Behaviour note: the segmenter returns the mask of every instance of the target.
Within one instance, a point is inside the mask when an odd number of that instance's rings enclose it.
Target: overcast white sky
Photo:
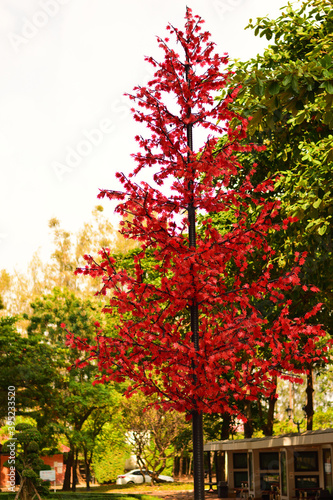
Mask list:
[[[92,210],[97,202],[98,188],[111,188],[115,186],[114,175],[116,171],[130,171],[132,164],[130,154],[138,150],[134,141],[135,123],[130,116],[128,100],[122,94],[129,91],[137,84],[144,84],[149,77],[149,66],[144,60],[145,55],[159,56],[155,35],[166,35],[165,27],[170,22],[179,28],[183,26],[186,4],[206,20],[205,29],[211,32],[219,53],[228,52],[231,58],[247,59],[262,51],[266,41],[254,36],[250,30],[243,31],[249,19],[268,15],[275,18],[287,0],[42,0],[0,0],[0,54],[2,67],[0,85],[0,150],[1,172],[0,195],[0,267],[12,271],[14,267],[23,270],[36,250],[41,246],[46,256],[50,242],[48,220],[52,217],[60,218],[63,227],[75,232],[90,216]],[[103,204],[107,214],[113,217],[110,204],[106,200]]]

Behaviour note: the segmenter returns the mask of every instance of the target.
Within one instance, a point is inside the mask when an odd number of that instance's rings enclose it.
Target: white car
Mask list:
[[[141,473],[141,469],[135,469],[121,475],[118,475],[116,482],[117,485],[132,484],[137,483],[137,484],[146,482],[147,483],[151,482],[151,477],[144,468]],[[160,482],[173,482],[174,480],[171,476],[159,475],[157,481]]]

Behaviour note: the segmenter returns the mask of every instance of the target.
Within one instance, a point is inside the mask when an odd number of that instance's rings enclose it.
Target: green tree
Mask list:
[[[53,372],[51,350],[49,344],[40,342],[39,336],[32,334],[29,336],[23,336],[17,328],[16,324],[19,320],[19,316],[2,316],[0,319],[0,418],[4,418],[7,414],[8,410],[8,386],[15,386],[16,400],[15,410],[17,415],[26,415],[33,416],[34,410],[38,415],[40,407],[44,405],[47,400],[52,389],[52,376]]]
[[[49,261],[45,263],[35,254],[26,273],[0,271],[0,285],[1,307],[5,308],[0,313],[0,369],[0,417],[7,414],[7,389],[9,385],[15,385],[18,396],[16,408],[18,416],[28,414],[35,418],[46,446],[58,446],[57,436],[63,441],[67,439],[71,447],[69,455],[65,488],[69,488],[71,470],[76,470],[75,463],[80,452],[88,469],[90,466],[94,448],[93,444],[102,428],[101,414],[106,421],[111,412],[111,400],[117,392],[110,387],[108,392],[104,388],[91,386],[94,379],[93,370],[88,369],[78,377],[67,369],[75,363],[75,352],[65,347],[66,337],[60,323],[65,323],[91,338],[95,336],[95,323],[97,319],[112,333],[112,320],[97,313],[101,308],[101,299],[84,299],[98,288],[93,279],[85,280],[75,276],[74,272],[84,253],[90,248],[108,247],[119,254],[135,244],[125,244],[124,239],[114,229],[112,225],[104,216],[102,206],[97,206],[93,212],[92,219],[84,224],[78,232],[72,234],[62,228],[57,218],[50,221],[50,228],[53,239],[54,249]],[[12,317],[7,314],[20,313]]]
[[[179,436],[186,428],[185,415],[174,411],[166,411],[160,408],[155,407],[152,400],[140,395],[133,396],[128,400],[124,400],[122,404],[124,419],[124,423],[133,453],[141,470],[148,469],[153,482],[158,480],[158,475],[162,473],[167,467],[169,472],[173,471],[174,448],[175,442]]]
[[[104,424],[102,432],[96,437],[92,463],[92,467],[96,478],[99,483],[103,483],[111,481],[115,481],[118,475],[124,473],[125,462],[130,456],[130,447],[126,440],[126,431],[123,424],[123,415],[119,410],[113,417],[110,422]]]
[[[40,457],[40,444],[42,437],[39,431],[31,425],[26,423],[21,423],[16,426],[17,432],[13,435],[11,440],[7,441],[3,446],[3,451],[9,453],[9,460],[3,465],[9,468],[11,480],[15,486],[15,471],[16,469],[20,477],[20,485],[17,493],[15,499],[20,498],[23,500],[31,500],[37,495],[38,499],[41,500],[40,494],[44,496],[48,493],[49,483],[41,480],[39,476],[39,471],[50,467],[46,466]]]
[[[102,248],[109,248],[118,253],[126,253],[132,248],[138,245],[134,242],[127,242],[114,227],[110,221],[103,215],[103,206],[97,205],[92,212],[92,217],[90,221],[84,223],[82,227],[74,234],[62,228],[59,220],[55,217],[49,221],[49,227],[53,236],[54,250],[51,256],[51,262],[45,269],[45,274],[49,282],[49,289],[56,287],[66,287],[81,294],[88,295],[96,291],[97,286],[94,279],[84,280],[79,276],[75,275],[75,271],[83,262],[83,255],[93,250],[97,252]]]
[[[87,490],[90,489],[91,468],[93,461],[95,465],[94,457],[100,442],[106,440],[109,446],[113,451],[116,457],[124,457],[120,469],[118,473],[122,472],[125,461],[124,452],[128,453],[124,438],[124,432],[122,432],[120,403],[121,395],[120,393],[108,387],[103,407],[96,408],[85,421],[78,435],[78,441],[77,446],[79,451],[83,457],[85,471]],[[107,468],[104,467],[101,473],[94,466],[95,475],[98,481],[102,478],[106,481],[115,479],[111,471],[108,471],[111,477],[106,475],[108,479],[104,478]],[[101,447],[99,445],[98,456],[102,462],[106,460],[105,453],[108,450],[104,449],[104,456],[101,452]],[[110,436],[117,436],[117,439],[113,441]],[[118,439],[121,434],[122,439]]]
[[[300,221],[290,227],[283,243],[283,249],[279,256],[281,266],[285,265],[290,251],[307,249],[309,253],[308,262],[304,273],[308,281],[320,285],[321,294],[320,298],[326,305],[321,315],[329,331],[332,331],[332,320],[329,315],[332,308],[332,217],[333,211],[332,144],[333,115],[332,111],[333,97],[333,17],[330,0],[312,0],[303,3],[299,10],[293,9],[290,4],[275,21],[260,17],[255,24],[249,23],[255,34],[275,41],[264,53],[244,63],[235,63],[236,73],[231,85],[237,85],[240,91],[233,106],[241,115],[252,116],[248,131],[250,141],[265,145],[267,150],[244,158],[250,168],[254,160],[258,160],[257,181],[278,173],[278,193],[282,203],[282,217],[296,216]],[[303,293],[302,300],[308,303],[310,293]]]
[[[97,299],[85,299],[79,297],[67,289],[55,288],[52,292],[36,299],[31,305],[33,312],[29,319],[28,336],[38,337],[41,344],[48,344],[50,351],[49,365],[53,369],[50,378],[52,387],[38,412],[34,415],[39,427],[50,434],[56,434],[65,437],[70,448],[68,455],[64,486],[64,490],[68,490],[72,480],[72,489],[75,491],[77,462],[80,449],[87,453],[92,451],[89,444],[92,438],[88,431],[87,422],[96,416],[95,438],[102,429],[100,414],[109,415],[114,402],[116,389],[111,385],[105,386],[99,384],[93,387],[93,382],[95,378],[93,366],[87,366],[81,370],[72,369],[78,356],[78,352],[66,346],[66,334],[61,325],[65,324],[92,341],[95,335],[95,324],[98,319],[109,332],[112,327],[112,321],[107,323],[108,319],[99,313],[100,306]],[[86,465],[91,463],[88,455]]]
[[[233,68],[235,72],[229,87],[238,87],[238,95],[232,107],[240,116],[252,117],[248,129],[248,141],[267,146],[266,150],[242,156],[241,161],[250,170],[254,162],[258,163],[255,176],[257,182],[276,175],[277,193],[281,201],[281,217],[297,217],[298,222],[289,226],[283,238],[277,234],[270,243],[276,247],[276,259],[281,269],[288,266],[295,251],[308,251],[308,257],[302,272],[302,282],[317,285],[321,293],[315,294],[306,286],[293,295],[293,312],[301,316],[308,306],[320,301],[325,305],[315,320],[324,324],[329,334],[333,334],[332,314],[333,300],[332,236],[333,190],[332,163],[333,129],[333,13],[330,0],[311,0],[305,2],[297,9],[288,4],[277,19],[260,18],[254,23],[250,20],[249,28],[253,28],[255,36],[266,37],[272,43],[264,53],[246,62],[235,62]],[[308,429],[312,428],[313,412],[313,383],[312,370],[317,367],[310,366],[306,389]],[[219,146],[223,148],[223,137]]]
[[[97,251],[103,248],[108,248],[113,252],[124,255],[131,249],[137,247],[137,243],[125,240],[104,215],[102,206],[98,205],[93,209],[91,219],[83,224],[81,228],[76,232],[71,233],[61,226],[61,222],[56,218],[49,220],[50,236],[53,241],[53,250],[49,258],[46,262],[41,259],[39,252],[35,253],[26,271],[22,272],[15,271],[10,274],[5,270],[0,270],[0,294],[7,314],[31,314],[30,304],[37,297],[49,293],[56,287],[61,288],[66,287],[82,297],[90,296],[96,292],[99,286],[93,278],[84,279],[80,276],[75,275],[75,269],[83,264],[83,255],[92,249]],[[20,325],[23,329],[27,329],[27,323],[21,320]]]

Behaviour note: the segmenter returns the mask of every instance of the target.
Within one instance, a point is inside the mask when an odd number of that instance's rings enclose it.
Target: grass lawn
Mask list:
[[[78,486],[75,492],[64,492],[61,490],[54,492],[51,487],[50,493],[44,500],[54,500],[84,500],[162,500],[153,494],[165,491],[189,491],[193,490],[193,483],[172,482],[174,483],[161,483],[153,486],[149,483],[140,484],[122,485],[111,484],[94,486],[93,484],[90,491],[86,491],[85,486]],[[0,500],[14,500],[16,494],[5,492],[0,492]]]
[[[112,493],[99,493],[92,491],[88,491],[66,492],[58,491],[60,492],[53,493],[48,496],[46,500],[80,500],[78,499],[87,500],[149,500],[161,500],[152,495],[138,494],[128,494],[120,493],[122,494]]]
[[[55,493],[50,493],[44,500],[108,500],[161,500],[161,499],[152,495],[138,494],[111,493],[100,493],[92,491],[86,492],[88,491],[66,492],[59,491]],[[14,500],[16,494],[12,493],[0,492],[0,500]]]
[[[174,482],[170,483],[161,483],[153,485],[153,486],[149,483],[140,484],[122,485],[117,485],[113,484],[109,485],[104,485],[97,488],[101,489],[106,492],[113,493],[120,491],[123,493],[130,493],[142,492],[163,491],[186,491],[193,490],[194,487],[192,482],[187,483],[181,482]]]

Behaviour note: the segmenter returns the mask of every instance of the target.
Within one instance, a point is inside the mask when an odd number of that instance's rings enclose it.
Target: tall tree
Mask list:
[[[121,395],[115,391],[109,391],[102,407],[96,408],[86,420],[77,436],[77,447],[83,459],[85,470],[86,489],[90,491],[90,485],[92,474],[91,468],[98,445],[99,439],[103,436],[106,440],[109,447],[115,448],[114,443],[106,438],[107,434],[117,425],[119,429],[121,421],[121,410],[118,401]],[[117,451],[123,456],[126,449],[124,442],[122,442]],[[107,480],[114,480],[116,477],[108,477]],[[123,470],[123,466],[125,462],[125,457],[123,460],[121,473]],[[106,458],[105,452],[102,457],[104,462]],[[103,474],[98,472],[99,478]],[[122,435],[124,440],[124,431]],[[122,432],[120,427],[119,432]]]
[[[65,479],[63,489],[69,491],[71,482],[73,491],[76,485],[75,481],[77,454],[79,449],[88,450],[92,435],[87,430],[87,424],[94,416],[99,420],[99,412],[110,415],[110,409],[116,397],[114,386],[107,387],[99,385],[93,387],[95,376],[93,366],[86,366],[84,370],[68,370],[75,362],[78,353],[65,346],[65,337],[61,324],[65,323],[78,332],[84,331],[87,339],[92,339],[95,331],[94,324],[98,318],[110,332],[112,324],[107,325],[106,317],[101,317],[100,311],[101,305],[97,299],[82,299],[69,290],[55,288],[52,292],[37,299],[31,305],[33,312],[29,319],[28,338],[39,338],[39,345],[48,345],[49,358],[46,364],[50,369],[49,380],[49,392],[45,395],[42,388],[41,392],[45,396],[38,410],[33,415],[38,424],[39,428],[65,437],[70,448],[68,455]],[[103,428],[97,421],[93,434],[97,435]],[[39,392],[41,388],[37,387],[34,392]]]
[[[239,92],[232,106],[233,110],[245,117],[252,117],[248,130],[248,140],[267,145],[265,151],[243,160],[249,170],[252,162],[257,160],[256,182],[277,175],[277,192],[282,202],[281,211],[283,217],[296,216],[299,222],[289,227],[284,238],[274,236],[269,240],[277,252],[277,260],[281,268],[288,266],[293,252],[306,250],[308,254],[302,273],[304,280],[317,286],[321,290],[317,296],[308,289],[301,290],[293,295],[294,302],[293,313],[301,315],[319,299],[324,305],[317,318],[331,335],[333,334],[332,312],[333,302],[332,236],[333,190],[332,178],[333,80],[333,12],[330,0],[311,0],[302,3],[298,9],[288,4],[277,19],[259,18],[254,24],[251,20],[248,27],[253,29],[255,35],[268,38],[272,43],[264,53],[246,62],[237,62],[234,66],[235,73],[230,83],[231,88],[238,87]],[[306,409],[308,417],[308,429],[312,428],[314,407],[313,398],[313,366],[309,366],[306,393]]]
[[[136,247],[138,243],[128,241],[117,231],[103,213],[103,206],[97,205],[92,212],[92,217],[76,232],[70,232],[63,227],[58,219],[54,218],[49,221],[50,235],[53,240],[53,250],[47,261],[43,261],[37,251],[34,255],[25,272],[14,271],[11,275],[5,270],[0,270],[0,294],[7,313],[19,315],[31,313],[30,305],[37,297],[51,292],[55,287],[59,288],[66,287],[82,297],[91,295],[98,289],[98,285],[94,279],[84,280],[74,274],[74,270],[84,262],[82,256],[92,249],[96,250],[102,247],[108,248],[113,252],[125,256],[128,251]],[[27,327],[27,323],[20,319],[20,326],[24,331]]]
[[[147,408],[151,402],[151,398],[145,399],[142,394],[125,401],[122,403],[124,419],[124,423],[133,452],[137,459],[138,464],[141,470],[148,469],[148,473],[151,477],[153,482],[158,481],[158,477],[169,464],[170,467],[170,461],[174,456],[174,444],[176,440],[184,430],[186,426],[184,415],[174,411],[164,411],[163,409],[153,407]]]
[[[21,423],[16,425],[16,431],[11,439],[3,444],[3,451],[10,455],[7,461],[4,465],[9,468],[12,486],[9,491],[15,491],[15,469],[18,473],[20,478],[20,486],[15,496],[15,500],[19,498],[23,500],[30,500],[36,497],[41,500],[41,495],[46,496],[49,492],[49,487],[50,483],[45,482],[39,478],[39,474],[40,470],[49,468],[40,457],[41,453],[40,444],[42,440],[42,436],[36,428],[26,423]],[[14,449],[14,460],[11,456]],[[14,474],[11,474],[13,470]]]
[[[279,202],[267,200],[266,193],[273,188],[270,181],[262,183],[253,190],[249,174],[234,190],[230,184],[232,176],[237,176],[241,167],[236,158],[237,151],[248,151],[254,148],[240,144],[246,135],[246,120],[240,117],[238,128],[231,128],[228,123],[237,115],[228,108],[233,96],[214,104],[214,93],[228,83],[229,73],[220,71],[220,66],[228,60],[216,54],[208,32],[201,31],[202,20],[187,9],[185,31],[168,26],[183,52],[181,56],[168,45],[169,39],[157,38],[166,58],[160,64],[152,58],[146,58],[157,70],[147,87],[138,87],[130,98],[138,104],[133,111],[134,119],[150,128],[151,136],[147,139],[138,135],[137,140],[143,151],[134,156],[138,167],[128,176],[116,174],[125,191],[102,191],[100,195],[121,201],[116,210],[122,215],[130,214],[132,218],[123,223],[121,231],[125,237],[140,241],[142,250],[135,257],[134,275],[119,268],[113,256],[105,249],[101,251],[101,261],[86,255],[87,266],[77,272],[103,279],[102,295],[111,292],[109,305],[104,308],[105,313],[119,314],[120,322],[116,327],[117,337],[110,338],[98,330],[95,345],[69,334],[69,344],[85,351],[88,359],[97,359],[102,381],[131,379],[127,394],[139,389],[148,396],[157,395],[157,406],[184,412],[192,419],[194,440],[194,483],[196,500],[204,497],[203,443],[201,421],[203,412],[241,413],[235,402],[244,399],[256,399],[259,394],[270,395],[275,386],[273,376],[286,372],[299,372],[304,363],[319,359],[325,349],[316,349],[316,339],[325,334],[319,326],[307,326],[307,320],[320,306],[309,311],[304,318],[291,318],[286,293],[300,282],[298,275],[304,258],[297,254],[295,266],[283,276],[272,277],[274,253],[266,241],[267,233],[282,229],[276,221]],[[208,213],[233,212],[235,222],[223,233],[218,232],[209,218],[204,221],[202,234],[195,232],[196,212]],[[200,149],[192,151],[192,131],[201,128],[212,133]],[[142,265],[152,249],[158,278],[150,282]],[[256,304],[263,299],[273,304],[275,317],[269,323]],[[244,274],[251,262],[260,258],[264,268],[250,280]],[[137,183],[133,179],[144,167],[152,169],[152,181]],[[218,139],[212,136],[225,134],[226,142],[219,154],[214,153]],[[302,334],[307,340],[299,350],[298,343]],[[285,220],[280,226],[287,227],[289,221]],[[165,195],[159,190],[165,184]],[[295,368],[294,360],[299,361],[299,367]],[[229,274],[233,266],[237,273]]]
[[[131,454],[129,445],[126,439],[126,432],[123,424],[123,420],[121,411],[118,411],[113,417],[110,422],[105,425],[101,434],[97,437],[93,455],[92,464],[94,475],[100,484],[111,481],[116,481],[117,476],[124,472],[124,465],[127,459],[129,459]]]
[[[16,324],[19,318],[14,316],[4,316],[0,318],[0,418],[4,418],[8,411],[8,387],[13,385],[16,389],[16,400],[15,411],[17,415],[31,415],[35,411],[39,413],[41,408],[52,390],[52,381],[54,370],[51,358],[51,350],[49,345],[40,343],[40,339],[37,335],[23,336],[17,328]]]

